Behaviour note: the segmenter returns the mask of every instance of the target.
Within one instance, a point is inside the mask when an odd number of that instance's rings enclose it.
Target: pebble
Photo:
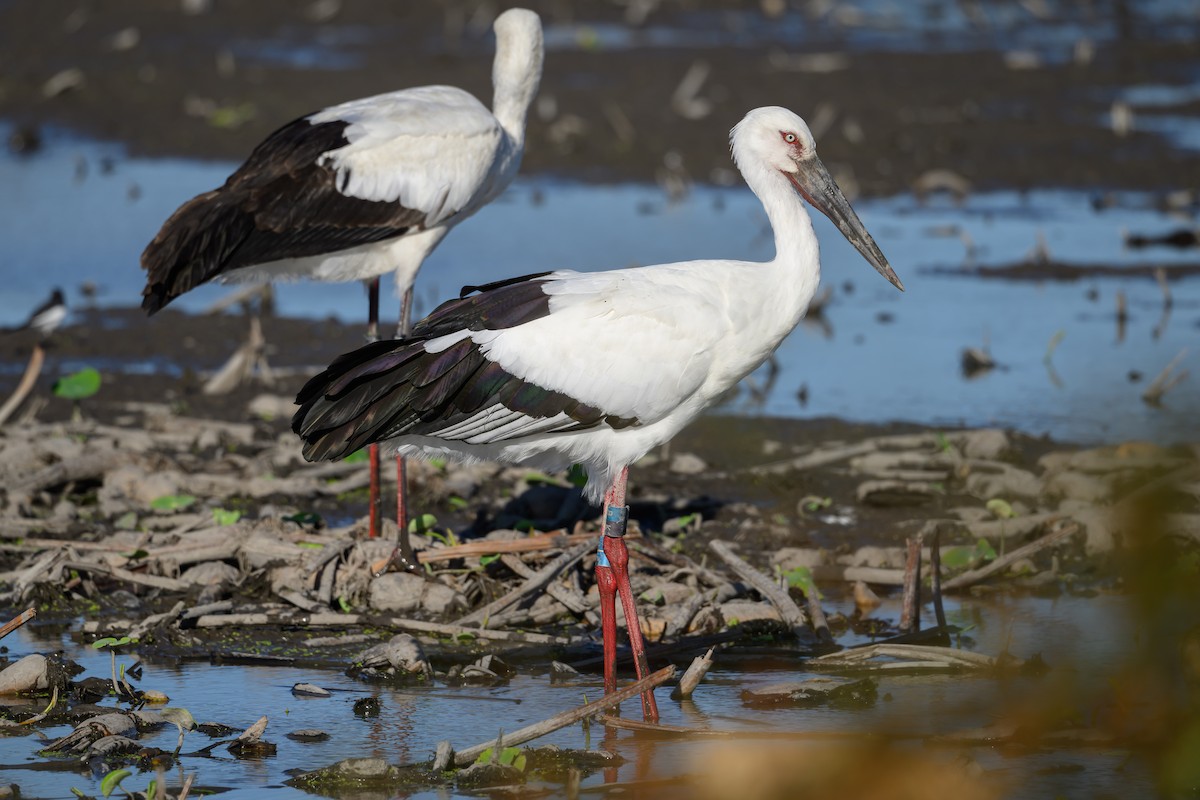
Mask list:
[[[49,665],[49,660],[41,654],[32,654],[24,657],[0,671],[0,695],[10,695],[44,690],[50,688]]]
[[[291,690],[294,695],[298,696],[326,698],[331,696],[331,692],[325,688],[309,683],[295,683]]]
[[[372,608],[383,612],[405,613],[421,609],[436,616],[445,616],[456,610],[466,610],[469,606],[465,598],[451,587],[434,580],[428,580],[422,575],[410,573],[388,573],[371,581],[369,591],[369,603]]]
[[[695,475],[703,473],[708,470],[708,466],[706,462],[698,456],[690,453],[679,453],[672,455],[669,466],[669,470],[674,473],[684,475]]]
[[[238,569],[226,563],[218,561],[211,561],[198,564],[187,569],[179,576],[181,580],[197,586],[215,586],[227,583],[231,584],[237,581],[240,574]]]
[[[300,729],[286,734],[287,738],[295,741],[306,742],[320,742],[328,740],[331,736],[327,732],[317,729]]]
[[[433,671],[420,643],[416,638],[409,634],[401,633],[385,643],[378,644],[363,651],[353,659],[355,663],[365,667],[388,668],[404,674],[431,676]]]

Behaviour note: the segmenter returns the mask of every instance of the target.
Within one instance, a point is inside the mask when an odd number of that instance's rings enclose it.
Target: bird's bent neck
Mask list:
[[[774,234],[776,255],[772,263],[784,269],[799,285],[801,291],[814,292],[820,276],[819,245],[808,213],[803,202],[787,178],[777,170],[762,164],[756,164],[743,172],[747,183],[763,204]],[[805,305],[811,297],[810,292],[804,299]]]
[[[508,135],[519,148],[524,145],[526,115],[537,91],[540,80],[542,67],[542,48],[540,40],[534,41],[521,41],[500,43],[493,69],[494,96],[493,101],[493,113]]]

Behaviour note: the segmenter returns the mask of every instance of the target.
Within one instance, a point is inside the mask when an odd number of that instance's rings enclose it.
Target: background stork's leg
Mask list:
[[[638,615],[629,580],[628,568],[629,556],[624,540],[628,510],[624,502],[628,468],[621,471],[606,495],[602,547],[611,568],[616,588],[621,600],[636,671],[639,679],[650,674]],[[644,719],[649,722],[658,722],[659,716],[652,689],[641,694]]]
[[[381,468],[379,445],[375,443],[369,446],[369,468],[370,472],[369,495],[369,538],[378,538],[380,534],[382,516],[382,497],[380,484]],[[379,297],[380,279],[376,277],[367,282],[369,312],[368,317],[367,340],[373,342],[379,339]]]
[[[399,539],[398,556],[403,568],[410,571],[417,571],[418,564],[410,542],[409,521],[407,502],[407,473],[405,456],[396,456],[396,473],[397,485],[396,494],[397,522],[399,530]],[[398,334],[400,338],[407,338],[411,331],[411,320],[413,291],[411,285],[404,293],[401,299],[399,327]]]

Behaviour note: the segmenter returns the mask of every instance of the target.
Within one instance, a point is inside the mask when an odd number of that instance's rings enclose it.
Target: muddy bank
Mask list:
[[[806,4],[777,4],[782,13],[765,17],[762,3],[663,3],[630,27],[622,5],[532,2],[547,24],[548,52],[540,102],[531,119],[525,171],[609,179],[654,180],[673,151],[676,170],[702,182],[732,180],[724,142],[728,128],[752,106],[780,104],[800,110],[817,128],[824,158],[860,191],[874,195],[939,188],[1046,187],[1164,190],[1179,187],[1180,176],[1200,171],[1200,153],[1171,143],[1172,119],[1190,116],[1186,93],[1174,103],[1139,106],[1121,99],[1131,86],[1187,87],[1194,61],[1194,18],[1183,9],[1145,14],[1136,4],[1042,4],[1042,11],[1010,15],[989,7],[972,23],[942,24],[961,10],[933,5],[900,20],[871,13],[854,15],[851,3],[822,14]],[[267,133],[290,119],[346,99],[427,83],[455,84],[490,99],[489,14],[465,6],[361,1],[332,5],[332,16],[299,3],[194,3],[203,14],[144,0],[104,8],[55,0],[0,6],[0,116],[20,124],[18,143],[32,144],[39,128],[53,125],[127,143],[135,153],[242,159]],[[677,95],[678,86],[692,69],[701,78],[697,91]]]

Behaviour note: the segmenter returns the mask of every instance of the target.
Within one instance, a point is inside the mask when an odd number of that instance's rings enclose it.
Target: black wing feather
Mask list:
[[[488,408],[498,405],[531,418],[547,420],[564,414],[571,420],[555,426],[556,430],[582,430],[602,425],[617,427],[637,424],[637,420],[621,419],[566,395],[518,378],[487,358],[469,337],[433,354],[424,348],[430,340],[456,332],[507,329],[550,314],[543,274],[479,287],[478,293],[445,303],[416,325],[408,339],[374,343],[342,356],[306,384],[296,399],[300,407],[292,421],[293,430],[304,440],[304,456],[310,460],[337,459],[373,442],[408,434],[437,436],[439,432],[475,419]],[[472,436],[509,422],[505,419],[472,428]]]
[[[221,188],[200,195],[184,204],[170,217],[142,255],[142,267],[148,272],[142,307],[151,315],[185,292],[229,270],[285,259],[321,255],[400,236],[423,223],[425,213],[393,202],[363,200],[340,193],[335,171],[318,163],[322,154],[346,146],[345,121],[312,124],[307,116],[282,127],[261,143]]]

